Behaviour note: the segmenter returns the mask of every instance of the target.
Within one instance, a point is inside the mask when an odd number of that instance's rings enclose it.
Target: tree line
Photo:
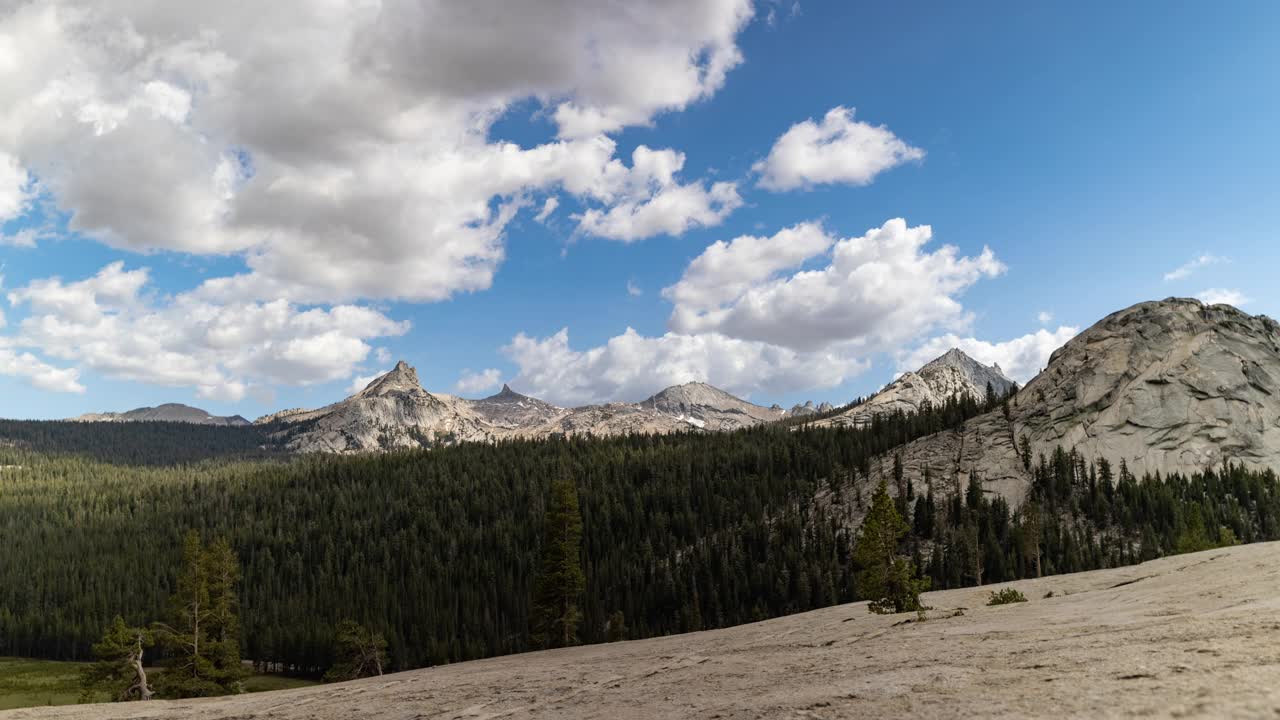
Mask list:
[[[319,675],[344,663],[367,663],[368,653],[336,649],[342,633],[385,642],[386,670],[399,670],[563,644],[636,638],[737,624],[863,598],[888,599],[895,610],[911,609],[879,588],[949,588],[1130,563],[1173,552],[1280,537],[1276,475],[1229,465],[1188,476],[1141,477],[1062,449],[1026,465],[1033,479],[1029,503],[1017,512],[973,477],[960,494],[943,493],[930,478],[895,495],[870,493],[869,512],[889,528],[878,544],[892,552],[870,553],[839,503],[859,503],[873,464],[909,440],[958,426],[1003,399],[957,400],[914,414],[884,414],[864,428],[759,427],[730,433],[518,441],[349,457],[306,457],[277,462],[213,460],[180,466],[135,466],[0,447],[0,465],[22,466],[0,475],[0,654],[84,660],[118,614],[125,627],[146,627],[169,612],[169,599],[181,588],[186,534],[224,538],[239,564],[239,653],[263,668]]]

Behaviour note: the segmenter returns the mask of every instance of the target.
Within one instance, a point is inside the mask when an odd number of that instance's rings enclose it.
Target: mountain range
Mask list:
[[[1280,464],[1280,339],[1275,321],[1224,305],[1207,305],[1191,298],[1142,303],[1109,315],[1053,353],[1046,369],[1016,393],[1004,408],[975,418],[962,427],[922,438],[899,449],[905,476],[918,481],[928,476],[958,485],[971,473],[978,473],[992,490],[1019,501],[1030,481],[1022,446],[1035,458],[1060,446],[1079,450],[1084,457],[1124,461],[1134,473],[1192,471],[1229,459],[1260,468]],[[321,408],[284,410],[254,422],[291,451],[344,453],[446,445],[459,442],[561,436],[722,431],[787,420],[792,426],[861,426],[879,413],[917,410],[959,395],[983,399],[989,388],[999,397],[1016,387],[998,365],[986,366],[954,348],[915,371],[904,373],[869,399],[834,412],[830,406],[798,405],[789,410],[753,404],[703,382],[671,386],[640,402],[614,402],[565,409],[508,388],[478,401],[424,389],[415,370],[403,361],[353,396]],[[80,422],[160,420],[228,425],[247,424],[242,417],[221,418],[181,404],[80,417]]]

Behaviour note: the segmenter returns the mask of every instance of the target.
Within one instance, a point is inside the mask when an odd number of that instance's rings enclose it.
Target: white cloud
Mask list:
[[[537,397],[565,406],[620,400],[641,400],[665,387],[692,381],[707,382],[744,398],[759,392],[782,392],[834,386],[866,369],[866,364],[830,351],[800,352],[763,343],[729,338],[719,334],[683,335],[671,332],[658,337],[641,336],[631,328],[602,345],[582,351],[570,348],[567,328],[541,340],[519,333],[503,351],[520,369],[513,383]]]
[[[632,280],[628,280],[626,286],[626,290],[629,296],[634,297],[639,297],[643,295],[643,290]]]
[[[379,347],[375,349],[375,358],[378,363],[385,365],[390,363],[393,357],[391,351],[384,347]]]
[[[402,334],[409,326],[365,307],[342,305],[329,308],[301,308],[286,301],[213,303],[189,293],[164,298],[148,292],[149,274],[145,269],[128,270],[119,262],[108,265],[92,278],[74,282],[53,278],[34,281],[7,294],[11,304],[28,306],[29,312],[10,339],[12,346],[38,349],[43,355],[83,365],[109,377],[167,386],[194,387],[202,397],[237,401],[257,385],[304,385],[346,378],[373,350],[364,340]]]
[[[664,296],[679,306],[698,308],[713,308],[739,297],[760,282],[771,278],[780,271],[794,268],[829,249],[837,241],[817,223],[803,223],[778,231],[773,237],[740,236],[728,242],[717,241],[691,262],[679,282],[663,291]]]
[[[40,236],[40,232],[33,228],[25,228],[11,234],[0,233],[0,246],[7,246],[23,248],[36,248],[37,240]]]
[[[1039,323],[1043,325],[1047,325],[1052,322],[1054,316],[1051,312],[1045,311],[1040,311],[1037,315],[1037,319]]]
[[[783,191],[820,184],[839,183],[866,185],[882,172],[907,162],[923,160],[925,152],[900,140],[888,128],[854,120],[854,109],[837,106],[829,111],[819,123],[810,118],[794,125],[777,140],[766,158],[753,165],[753,170],[761,175],[759,185],[765,189]]]
[[[348,395],[353,395],[363,390],[372,382],[378,378],[386,374],[389,370],[382,371],[367,375],[355,375],[345,390]]]
[[[559,206],[559,200],[555,197],[548,197],[544,202],[542,209],[535,215],[535,220],[540,223],[545,223]]]
[[[685,163],[685,154],[667,150],[653,150],[640,145],[633,153],[633,166],[616,189],[608,189],[600,195],[613,201],[607,209],[591,208],[576,216],[581,231],[596,236],[629,242],[657,235],[679,235],[692,228],[718,225],[733,211],[743,205],[735,184],[731,182],[716,182],[708,188],[701,182],[682,184],[675,177]]]
[[[454,386],[455,391],[462,394],[479,394],[496,388],[501,383],[502,377],[501,371],[495,368],[489,368],[475,373],[469,369],[464,369],[459,379]]]
[[[4,152],[4,148],[0,144],[0,223],[19,216],[24,212],[32,197],[32,181],[27,171],[19,165],[17,159]]]
[[[1012,379],[1023,385],[1047,366],[1051,354],[1079,333],[1079,327],[1060,326],[1057,330],[1051,331],[1044,329],[1005,341],[992,343],[972,337],[963,337],[953,334],[935,337],[907,352],[899,353],[898,368],[901,372],[915,370],[953,348],[958,348],[979,362],[990,365],[997,364]]]
[[[343,302],[363,298],[435,300],[488,287],[505,255],[504,234],[514,216],[538,193],[566,193],[585,202],[583,232],[627,240],[717,223],[740,202],[732,185],[676,181],[634,184],[634,172],[613,157],[615,144],[599,134],[650,122],[656,114],[679,110],[714,93],[741,59],[736,37],[753,14],[749,0],[655,0],[641,13],[618,13],[612,7],[582,0],[516,4],[492,0],[446,3],[283,0],[249,14],[226,2],[192,6],[114,1],[90,4],[50,0],[0,8],[0,217],[22,211],[33,175],[75,230],[121,249],[243,255],[248,273],[210,281],[200,296],[230,301],[289,299],[295,302]],[[559,140],[525,148],[489,137],[495,121],[530,98],[558,122]]]
[[[1217,304],[1225,304],[1238,307],[1249,303],[1250,299],[1237,289],[1210,288],[1197,293],[1196,297],[1205,303],[1210,305]]]
[[[801,350],[840,346],[865,352],[893,349],[935,328],[963,328],[970,318],[956,298],[980,278],[1000,275],[1006,268],[988,247],[974,257],[961,257],[957,248],[948,244],[930,252],[923,247],[933,238],[930,226],[908,227],[903,219],[893,219],[859,237],[836,240],[825,236],[816,225],[799,225],[770,238],[740,238],[728,244],[716,243],[691,263],[683,278],[663,293],[676,303],[668,325],[672,331],[685,334],[715,333]],[[807,258],[823,257],[826,266],[779,276],[779,271],[794,267]]]
[[[83,393],[86,389],[79,381],[79,372],[74,369],[57,368],[42,361],[30,353],[17,351],[11,347],[9,338],[0,336],[0,375],[19,377],[25,380],[35,388],[52,392],[62,392]]]
[[[1164,281],[1172,281],[1184,279],[1190,276],[1199,269],[1211,265],[1226,262],[1226,258],[1216,256],[1208,254],[1202,254],[1164,275]]]

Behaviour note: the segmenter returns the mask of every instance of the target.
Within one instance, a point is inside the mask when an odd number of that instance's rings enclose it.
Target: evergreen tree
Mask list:
[[[373,676],[381,676],[387,661],[387,642],[383,636],[371,631],[352,620],[346,620],[338,625],[335,635],[334,654],[335,658],[334,663],[324,675],[324,682],[338,682]]]
[[[871,612],[881,614],[921,610],[919,595],[929,584],[927,579],[918,578],[914,563],[899,553],[899,543],[909,530],[907,523],[899,514],[888,492],[886,483],[882,480],[873,496],[871,508],[860,530],[854,552],[854,558],[860,569],[857,578],[859,593],[870,601],[868,607]]]
[[[198,533],[191,529],[184,539],[183,564],[171,601],[172,624],[156,624],[157,636],[172,658],[157,680],[157,691],[161,696],[181,698],[223,695],[242,691],[241,682],[244,672],[240,662],[236,591],[235,587],[239,574],[235,558],[226,543],[216,543],[208,552],[202,547]]]
[[[225,539],[219,538],[202,552],[201,561],[208,589],[207,612],[204,623],[207,634],[204,652],[213,667],[210,678],[221,687],[238,693],[243,690],[241,685],[246,673],[241,661],[238,584],[240,580],[240,568],[233,550]]]
[[[92,648],[96,661],[83,669],[81,674],[82,702],[90,702],[102,691],[113,701],[150,700],[154,694],[149,684],[144,664],[144,650],[154,644],[152,633],[147,629],[127,626],[122,617],[117,615],[100,640]]]
[[[576,484],[570,477],[562,474],[552,482],[550,504],[544,522],[544,538],[542,550],[541,570],[534,587],[534,602],[532,610],[532,639],[536,645],[546,648],[571,646],[578,642],[578,626],[582,617],[579,602],[586,585],[581,559],[581,542],[583,527]]]

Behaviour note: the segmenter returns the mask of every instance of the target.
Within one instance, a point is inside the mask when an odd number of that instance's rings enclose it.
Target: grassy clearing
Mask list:
[[[85,663],[52,661],[5,657],[0,657],[0,710],[50,705],[75,704],[80,698],[79,673]],[[245,680],[246,691],[253,692],[288,689],[313,685],[313,681],[277,675],[254,675]]]
[[[18,658],[0,658],[0,710],[38,706],[71,704],[77,702],[80,693],[79,682],[79,673],[82,663],[33,660]]]

